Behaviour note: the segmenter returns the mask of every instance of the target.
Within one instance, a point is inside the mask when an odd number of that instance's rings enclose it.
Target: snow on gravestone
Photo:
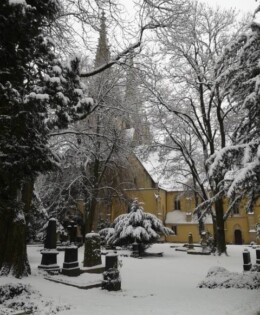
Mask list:
[[[102,263],[101,258],[101,242],[100,235],[96,233],[92,232],[85,235],[85,244],[84,263],[84,267],[90,267],[99,265]]]
[[[105,271],[103,274],[102,289],[105,289],[109,291],[116,291],[121,290],[121,281],[120,274],[118,268],[118,255],[116,254],[111,254],[113,253],[106,255]]]

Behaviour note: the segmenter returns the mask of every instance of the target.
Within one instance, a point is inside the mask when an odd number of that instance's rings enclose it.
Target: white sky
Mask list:
[[[200,1],[208,3],[211,7],[213,4],[216,5],[226,8],[235,8],[240,11],[246,13],[253,13],[257,6],[257,4],[256,0],[202,0]]]

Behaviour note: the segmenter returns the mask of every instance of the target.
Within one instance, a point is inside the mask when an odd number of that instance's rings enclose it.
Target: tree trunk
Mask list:
[[[216,220],[216,233],[217,239],[216,237],[217,246],[217,250],[219,255],[223,254],[221,253],[226,253],[226,245],[225,236],[224,221],[223,216],[224,214],[223,203],[222,199],[220,199],[215,202]]]
[[[22,211],[23,210],[19,210],[19,206],[16,202],[12,208],[1,209],[0,218],[0,229],[1,233],[0,240],[0,274],[5,276],[10,273],[16,277],[19,278],[30,275],[30,268],[27,255],[26,246],[26,227],[24,217]]]
[[[205,230],[204,221],[203,223],[203,218],[201,218],[201,211],[198,211],[197,213],[198,219],[199,217],[198,221],[199,235],[203,234],[201,233]],[[199,203],[199,200],[197,192],[194,192],[195,207],[197,207]],[[196,183],[197,182],[193,181],[194,186],[196,189]]]
[[[93,225],[95,216],[95,212],[97,203],[96,198],[98,196],[93,196],[86,210],[87,212],[86,218],[85,221],[85,234],[92,232],[93,228]]]
[[[26,200],[25,204],[18,200],[21,198],[18,196],[20,189],[13,188],[13,191],[9,193],[9,198],[4,201],[0,209],[0,274],[5,276],[10,273],[17,278],[27,276],[31,273],[27,254],[26,241],[26,224],[24,214],[24,210],[29,211],[29,206],[32,198],[30,198],[33,185],[27,185],[23,191],[27,197],[22,200]]]

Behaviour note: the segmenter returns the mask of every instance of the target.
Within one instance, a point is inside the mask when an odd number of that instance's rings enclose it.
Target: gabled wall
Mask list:
[[[172,242],[179,242],[183,243],[187,242],[189,233],[192,233],[194,242],[200,242],[200,237],[197,223],[191,221],[192,214],[196,206],[195,203],[194,195],[186,191],[167,191],[161,188],[156,187],[157,185],[138,159],[133,154],[129,159],[131,167],[132,184],[128,188],[124,190],[124,202],[115,197],[113,199],[111,211],[111,223],[118,215],[128,212],[127,208],[131,200],[137,198],[142,205],[145,211],[149,212],[155,215],[165,223],[167,213],[171,212],[177,209],[184,213],[184,217],[186,221],[174,223],[167,223],[167,226],[173,229],[177,229],[177,235],[168,237],[165,240]],[[235,244],[238,240],[236,239],[237,235],[241,235],[241,243],[247,244],[253,241],[258,242],[256,238],[256,224],[260,222],[260,198],[256,203],[251,214],[246,213],[246,201],[241,202],[238,214],[234,214],[226,220],[225,225],[226,243]],[[205,230],[213,234],[213,225],[209,220],[204,224]],[[224,208],[226,212],[228,208],[228,199],[224,200]],[[175,202],[177,199],[178,203]]]

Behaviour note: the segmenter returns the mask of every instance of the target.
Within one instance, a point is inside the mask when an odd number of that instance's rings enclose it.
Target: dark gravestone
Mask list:
[[[42,256],[41,265],[38,266],[38,268],[46,270],[56,272],[54,271],[59,271],[60,268],[57,264],[57,256],[58,252],[56,248],[56,219],[50,219],[48,223],[47,232],[44,244],[44,248],[41,252]]]
[[[115,254],[108,254],[107,256],[106,254],[105,261],[105,271],[106,271],[112,268],[116,268],[117,270],[118,266],[118,256]]]
[[[258,246],[256,249],[256,264],[258,264],[259,266],[260,262],[260,249]]]
[[[53,219],[50,219],[48,223],[46,237],[44,243],[44,248],[52,249],[56,249],[56,236],[57,238],[56,231],[56,219],[52,218]]]
[[[251,261],[250,252],[249,253],[248,249],[244,249],[243,254],[243,269],[244,271],[248,271],[251,270],[252,265]]]
[[[76,242],[77,234],[77,225],[73,222],[71,222],[70,227],[70,232],[69,230],[70,236],[70,243],[74,243]]]
[[[89,267],[96,266],[102,264],[101,255],[101,242],[100,235],[96,233],[93,232],[91,233],[86,234],[85,239],[85,244],[84,263],[84,267]]]
[[[63,266],[62,270],[62,274],[69,276],[77,276],[80,274],[80,270],[78,260],[78,250],[77,246],[69,246],[65,248],[65,253]]]
[[[135,241],[132,245],[132,256],[135,257],[139,257],[140,253],[139,248],[139,244],[136,242]]]

